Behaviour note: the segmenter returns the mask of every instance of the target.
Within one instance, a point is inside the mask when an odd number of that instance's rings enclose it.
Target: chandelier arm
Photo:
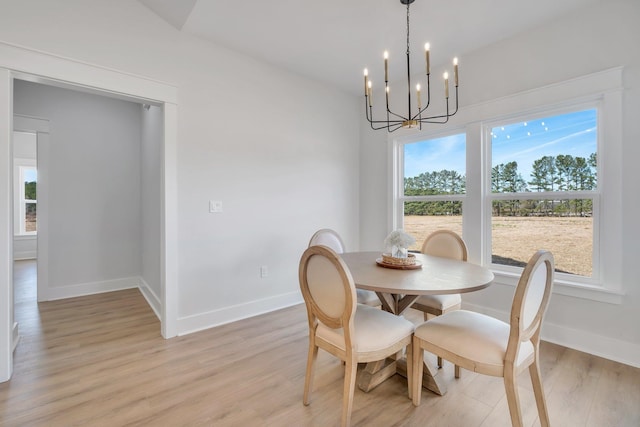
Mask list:
[[[376,124],[384,123],[385,124],[389,123],[390,126],[393,125],[401,124],[405,121],[393,120],[392,120],[388,122],[385,120],[367,120],[371,123]]]
[[[402,127],[402,123],[388,123],[384,121],[372,121],[374,122],[370,122],[370,125],[373,130],[377,130],[386,129],[390,131],[388,132],[392,132],[397,129]],[[374,123],[386,123],[385,125],[377,127],[374,127]],[[395,129],[391,130],[392,126]]]
[[[393,117],[394,116],[402,121],[408,120],[408,118],[404,116],[397,114],[392,111],[388,109],[387,110],[387,117],[388,115],[388,118],[390,113]]]
[[[437,115],[423,118],[422,117],[417,121],[424,123],[446,123],[448,120],[448,118],[453,116],[457,113],[459,108],[458,97],[458,90],[456,85],[455,98],[456,102],[455,106],[455,110],[451,113],[449,111],[449,102],[448,98],[446,102],[447,108],[446,106],[447,110],[446,114],[441,115]],[[440,119],[442,118],[447,118],[447,121],[432,121],[432,119]]]
[[[446,102],[446,114],[432,116],[423,118],[422,121],[424,123],[446,123],[449,119],[449,118],[455,114],[456,113],[450,114],[449,109],[449,100],[447,97]],[[443,121],[439,121],[434,119],[446,119]],[[456,111],[457,113],[457,108]]]
[[[366,118],[370,125],[373,130],[377,130],[386,129],[390,131],[390,126],[401,126],[403,121],[390,121],[389,120],[383,121],[377,121],[373,120],[372,111],[372,106],[368,105],[368,97],[369,96],[365,95],[365,106]],[[374,124],[378,124],[383,122],[384,126],[376,127],[375,128]]]
[[[402,120],[389,120],[391,119],[383,120],[373,120],[372,111],[372,107],[369,107],[368,111],[365,107],[366,113],[366,118],[369,123],[370,123],[372,128],[376,130],[385,128],[389,128],[390,126],[394,126],[398,125],[401,126],[404,121]],[[373,124],[385,124],[384,126],[376,128],[374,128]]]

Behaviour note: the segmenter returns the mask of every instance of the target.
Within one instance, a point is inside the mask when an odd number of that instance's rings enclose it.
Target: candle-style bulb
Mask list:
[[[385,82],[387,82],[389,81],[388,76],[388,55],[389,57],[388,51],[385,50],[383,55],[384,59],[384,64],[385,78]]]
[[[364,85],[365,96],[367,96],[368,92],[367,93],[368,77],[368,70],[366,67],[364,70]]]
[[[372,84],[371,80],[368,80],[367,90],[369,101],[369,107],[372,107]]]
[[[454,83],[457,88],[458,86],[458,58],[456,57],[455,56],[453,60],[454,70]]]
[[[421,110],[421,100],[420,91],[421,87],[420,84],[417,84],[416,87],[417,96],[418,110]]]
[[[426,74],[429,75],[430,73],[430,43],[425,43],[424,48],[425,48],[425,52],[426,70]]]
[[[449,99],[449,87],[448,76],[448,72],[445,71],[443,75],[445,84],[445,98]]]

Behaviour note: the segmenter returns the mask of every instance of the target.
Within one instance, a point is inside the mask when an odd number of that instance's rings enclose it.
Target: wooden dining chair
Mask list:
[[[322,245],[327,246],[339,254],[345,252],[345,246],[342,239],[338,233],[331,229],[320,229],[314,233],[309,242],[309,247],[316,245]],[[357,302],[363,304],[374,306],[380,306],[381,304],[380,300],[375,292],[361,289],[356,289],[357,297]]]
[[[350,424],[358,363],[378,361],[407,349],[408,383],[408,394],[411,398],[411,349],[412,336],[414,328],[413,323],[403,318],[373,307],[356,303],[356,295],[354,283],[348,268],[339,256],[330,248],[323,246],[310,246],[302,255],[299,267],[299,279],[301,291],[306,305],[309,325],[309,346],[304,389],[303,403],[308,406],[313,385],[314,368],[319,347],[342,360],[345,365],[345,372],[343,392],[342,427]]]
[[[447,230],[438,230],[429,235],[424,241],[421,252],[425,254],[435,256],[464,261],[467,261],[467,248],[465,243],[461,237],[453,231]],[[424,312],[424,321],[428,320],[429,315],[439,316],[447,312],[460,309],[461,307],[461,298],[460,294],[449,294],[445,295],[424,295],[419,297],[410,308]],[[459,366],[455,366],[455,377],[459,379],[460,373]],[[438,367],[442,367],[442,359],[438,357]]]
[[[538,251],[531,258],[524,269],[517,286],[513,300],[509,324],[483,314],[462,310],[453,311],[426,322],[416,328],[413,341],[413,404],[419,406],[421,398],[422,362],[425,350],[451,361],[457,365],[482,374],[503,377],[512,425],[518,427],[523,425],[522,416],[518,393],[517,376],[528,367],[534,391],[541,426],[546,427],[550,425],[541,379],[539,363],[539,346],[541,325],[548,305],[553,285],[554,269],[554,258],[549,251]]]

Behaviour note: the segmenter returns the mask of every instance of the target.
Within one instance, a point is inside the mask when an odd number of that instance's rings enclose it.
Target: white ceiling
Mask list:
[[[182,32],[197,36],[303,75],[331,84],[357,95],[362,89],[362,69],[368,66],[372,80],[381,81],[383,73],[382,53],[386,48],[390,53],[389,64],[391,79],[406,75],[406,7],[397,0],[186,0],[138,0]],[[483,46],[535,27],[598,0],[417,0],[410,6],[411,26],[412,73],[424,68],[423,44],[428,41],[431,45],[431,59],[434,66],[449,63],[454,56],[459,56],[461,73],[464,67],[464,54]]]

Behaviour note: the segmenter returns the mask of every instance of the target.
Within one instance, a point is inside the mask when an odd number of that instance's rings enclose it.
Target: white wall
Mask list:
[[[140,166],[141,180],[141,276],[144,282],[143,291],[158,315],[161,305],[160,299],[162,294],[161,271],[161,209],[162,197],[161,193],[162,171],[160,167],[162,163],[161,153],[163,140],[162,129],[162,111],[160,107],[149,105],[149,110],[142,108],[141,139],[141,162]]]
[[[612,304],[560,295],[553,295],[543,332],[548,339],[597,354],[640,366],[640,282],[637,276],[637,261],[640,256],[640,225],[636,217],[640,209],[640,181],[637,176],[637,160],[640,156],[640,122],[636,119],[640,114],[640,52],[636,46],[640,36],[640,3],[634,0],[605,2],[592,6],[536,29],[460,57],[462,105],[472,105],[618,66],[623,66],[624,93],[623,108],[623,153],[620,166],[623,178],[623,235],[620,251],[622,258],[622,273],[625,295],[621,304]],[[361,242],[362,248],[378,249],[389,225],[387,198],[375,190],[387,185],[379,171],[387,169],[387,136],[384,132],[374,133],[362,122],[361,173]],[[464,303],[493,314],[505,315],[513,293],[513,287],[496,285],[481,292],[464,295]],[[367,234],[363,230],[377,230]]]
[[[16,162],[23,164],[24,160],[31,161],[35,167],[37,156],[37,137],[35,133],[14,131],[13,135],[13,139],[14,179],[14,187],[13,185],[14,197],[18,193],[20,185],[18,168]],[[14,260],[35,259],[37,255],[37,241],[35,235],[30,235],[18,236],[14,235],[13,244],[13,248]],[[16,229],[19,216],[19,203],[14,203],[14,233],[18,232]]]
[[[138,3],[123,0],[63,1],[28,0],[19,2],[1,2],[0,40],[11,43],[167,82],[178,88],[177,170],[178,180],[178,298],[179,334],[208,327],[301,301],[297,277],[299,257],[313,232],[320,227],[332,227],[341,233],[348,247],[358,248],[359,138],[357,100],[329,87],[180,33]],[[223,213],[208,214],[208,200],[222,200]],[[259,278],[260,265],[268,265],[269,277]]]
[[[48,207],[48,298],[56,298],[85,293],[82,288],[87,286],[94,291],[98,283],[120,281],[117,287],[136,286],[141,270],[141,183],[140,168],[141,106],[134,103],[18,80],[14,84],[14,112],[18,114],[47,118],[51,121],[49,150],[39,158],[39,166],[47,171]],[[64,291],[57,289],[71,286],[74,290]]]

